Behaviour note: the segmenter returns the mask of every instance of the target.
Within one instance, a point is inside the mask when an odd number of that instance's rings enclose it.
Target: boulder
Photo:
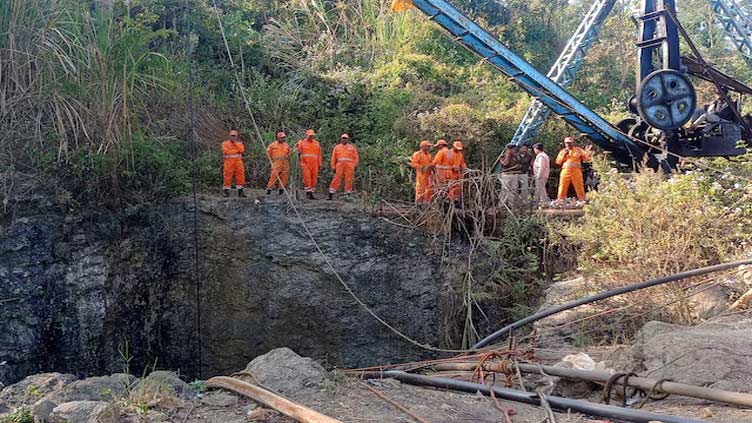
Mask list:
[[[110,376],[93,377],[73,382],[66,386],[59,397],[54,395],[52,399],[59,403],[77,401],[109,401],[118,400],[122,398],[127,394],[128,390],[137,380],[134,376],[125,374],[114,374]]]
[[[258,383],[284,396],[292,396],[303,391],[318,389],[327,376],[324,368],[312,359],[300,356],[288,348],[277,348],[261,356],[257,357],[248,364],[244,372],[252,374]]]
[[[9,409],[17,407],[24,404],[32,404],[42,399],[50,398],[59,394],[63,391],[66,386],[76,380],[76,377],[70,374],[54,373],[43,373],[29,376],[17,383],[6,387],[0,393],[0,408],[5,407]]]
[[[747,316],[709,322],[695,327],[687,327],[655,321],[646,323],[638,334],[632,353],[636,362],[641,364],[641,370],[654,378],[670,378],[678,382],[704,386],[711,385],[720,389],[747,392],[752,392],[752,316]]]
[[[51,421],[50,416],[52,412],[57,405],[52,401],[47,399],[43,399],[36,402],[32,407],[32,413],[36,421],[42,423],[50,423]]]
[[[148,404],[153,407],[158,407],[164,409],[171,409],[183,406],[183,400],[195,397],[195,394],[187,383],[181,380],[175,373],[167,371],[155,371],[137,383],[129,395],[129,399],[134,402]]]
[[[118,423],[120,416],[120,410],[118,406],[112,403],[100,401],[75,401],[61,404],[54,408],[50,416],[51,423]]]

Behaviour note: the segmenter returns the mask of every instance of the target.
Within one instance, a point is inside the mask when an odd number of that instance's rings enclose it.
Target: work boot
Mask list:
[[[247,197],[245,193],[244,192],[244,188],[243,190],[242,188],[238,190],[238,197],[246,198]]]
[[[229,197],[230,195],[230,190],[228,189],[223,189],[222,192],[224,197]]]
[[[333,200],[333,193],[329,192],[328,194],[328,198],[326,198],[330,201]]]
[[[284,189],[279,189],[278,191],[278,195],[280,196],[284,194]]]
[[[266,195],[270,195],[272,191],[272,189],[267,189],[266,194]]]
[[[306,196],[307,198],[311,200],[315,200],[315,198],[313,194],[314,193],[308,192],[307,191]]]

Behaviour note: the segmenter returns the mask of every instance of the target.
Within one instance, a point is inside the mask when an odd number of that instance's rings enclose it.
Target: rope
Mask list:
[[[190,125],[190,138],[192,170],[192,186],[193,216],[194,272],[193,270],[195,293],[196,321],[196,333],[198,372],[198,378],[201,379],[203,370],[202,336],[201,331],[202,322],[201,303],[201,288],[199,256],[198,221],[197,178],[198,180],[196,134],[194,97],[195,79],[193,55],[191,49],[191,43],[192,23],[188,23],[188,43],[186,47],[189,57],[189,103]],[[186,21],[190,22],[186,13],[184,17]],[[186,11],[191,9],[186,3]]]
[[[604,387],[602,398],[604,404],[609,405],[613,388],[613,385],[617,383],[620,379],[624,379],[622,383],[623,384],[622,397],[623,406],[626,407],[628,398],[627,391],[629,387],[628,382],[630,377],[637,377],[638,375],[632,371],[627,373],[617,373],[611,376]],[[634,393],[639,390],[635,389]]]
[[[351,287],[347,284],[333,265],[329,256],[325,254],[308,227],[293,199],[293,194],[285,186],[284,191],[290,207],[303,228],[306,235],[313,244],[319,255],[324,259],[326,266],[332,273],[340,284],[345,290],[356,302],[361,307],[373,318],[400,338],[409,343],[417,347],[425,350],[434,352],[458,354],[477,351],[478,350],[451,349],[438,348],[430,345],[422,343],[410,337],[387,322],[377,314],[355,294]],[[218,25],[220,29],[230,64],[235,74],[236,81],[245,104],[246,110],[251,119],[258,141],[265,148],[262,135],[257,123],[250,105],[250,102],[245,91],[245,86],[241,79],[233,58],[219,11],[216,0],[212,0]]]
[[[660,401],[667,398],[672,394],[663,391],[662,384],[665,382],[671,382],[674,380],[669,378],[664,378],[659,380],[652,386],[650,390],[638,406],[638,408],[642,408],[651,400],[656,401]],[[661,395],[653,395],[659,390],[665,392]]]

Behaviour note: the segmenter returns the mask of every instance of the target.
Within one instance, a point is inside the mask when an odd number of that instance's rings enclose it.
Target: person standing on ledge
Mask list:
[[[534,200],[537,205],[544,205],[550,203],[550,199],[546,187],[548,179],[550,175],[550,158],[544,150],[544,145],[541,143],[537,143],[533,145],[533,150],[536,156],[533,165],[533,173],[535,188]]]
[[[287,186],[290,166],[289,160],[291,152],[290,146],[286,142],[286,136],[285,132],[278,132],[275,141],[268,146],[266,152],[271,164],[271,168],[270,177],[267,186],[267,195],[271,194],[272,191],[278,184],[279,188],[278,195],[282,195],[286,186]]]
[[[229,198],[233,177],[235,180],[235,187],[238,191],[238,197],[246,197],[244,192],[245,178],[245,170],[243,161],[243,157],[245,150],[244,144],[239,139],[238,131],[232,129],[229,133],[229,139],[222,143],[222,148],[224,160],[223,167],[223,195]]]
[[[313,129],[308,129],[305,134],[305,138],[301,140],[297,143],[296,147],[300,155],[300,164],[303,180],[304,190],[308,199],[315,200],[314,194],[317,186],[319,170],[323,162],[323,158],[319,142],[314,138],[316,134]]]
[[[575,146],[574,138],[569,136],[564,139],[564,147],[559,153],[556,160],[556,164],[562,167],[560,178],[557,200],[560,202],[566,200],[570,185],[574,185],[577,197],[579,201],[586,201],[584,181],[582,167],[583,162],[590,162],[590,152],[579,147]]]
[[[431,203],[433,195],[433,185],[432,176],[433,172],[432,157],[430,150],[432,147],[432,143],[426,140],[420,141],[419,150],[412,154],[410,166],[416,171],[415,192],[415,203],[420,208],[427,208]]]
[[[340,188],[344,179],[345,191],[345,195],[351,195],[354,191],[355,170],[359,162],[359,156],[357,148],[350,142],[350,135],[346,133],[341,135],[340,143],[334,147],[331,160],[331,166],[335,173],[329,188],[328,200],[332,200],[334,195]]]

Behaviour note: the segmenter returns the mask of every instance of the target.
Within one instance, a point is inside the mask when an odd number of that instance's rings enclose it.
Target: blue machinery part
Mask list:
[[[607,17],[613,8],[616,0],[595,0],[576,30],[547,74],[549,78],[566,89],[573,81],[577,72],[580,68],[588,51],[597,38]],[[540,101],[535,98],[524,116],[513,137],[511,142],[516,145],[528,144],[548,118],[552,112]]]
[[[582,133],[603,149],[610,152],[615,159],[623,163],[632,165],[640,164],[646,152],[630,138],[579,101],[563,88],[541,73],[446,1],[442,0],[413,0],[413,5],[450,33],[456,41],[475,53],[509,77],[523,89],[538,99],[548,108]]]
[[[748,15],[742,7],[734,0],[708,0],[711,6],[713,11],[731,40],[737,49],[739,53],[746,62],[748,66],[752,68],[752,42],[750,38],[751,23]]]
[[[637,76],[637,85],[650,74],[658,69],[669,69],[681,72],[681,62],[678,29],[674,23],[666,14],[666,9],[675,10],[675,0],[642,0],[641,10],[642,14],[639,18],[639,38],[637,46],[639,51],[638,57]],[[662,58],[662,67],[657,69],[653,59],[659,48]]]
[[[707,71],[698,66],[693,59],[684,58],[678,59],[675,52],[678,52],[679,44],[676,26],[669,19],[665,23],[660,20],[664,4],[659,0],[642,0],[642,11],[650,10],[649,14],[644,12],[640,22],[640,51],[638,69],[638,84],[651,73],[656,70],[651,59],[658,47],[663,47],[664,58],[663,65],[665,69],[672,69],[682,72],[681,65],[689,65],[690,73],[701,78],[709,79],[700,72]],[[564,88],[568,87],[574,79],[589,49],[596,39],[608,15],[612,10],[614,2],[601,0],[594,3],[547,75]],[[748,65],[752,68],[752,23],[746,11],[734,0],[707,0],[728,36]],[[512,142],[517,145],[529,143],[550,115],[550,111],[536,98],[526,113],[515,133]],[[724,75],[715,74],[715,78],[725,80],[726,85],[744,94],[747,87]],[[668,53],[673,48],[674,54]]]

